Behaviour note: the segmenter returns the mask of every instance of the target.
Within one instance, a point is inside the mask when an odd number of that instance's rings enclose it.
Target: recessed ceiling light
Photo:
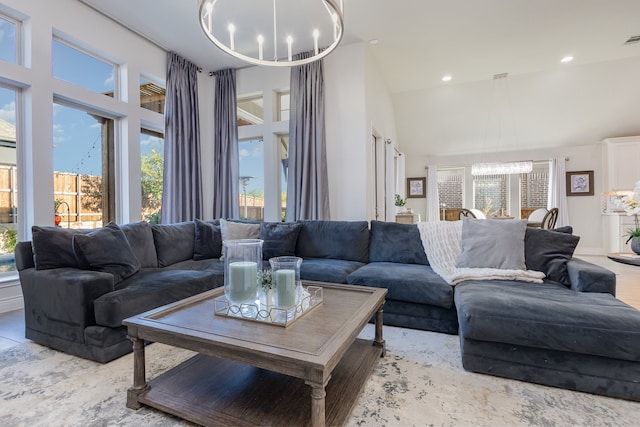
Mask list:
[[[374,38],[375,39],[371,39],[369,40],[369,44],[374,45],[378,44],[379,42],[379,40]]]
[[[450,75],[446,75],[442,77],[442,81],[444,82],[448,82],[448,81],[452,80],[452,76]]]
[[[566,63],[570,62],[574,59],[573,56],[568,55],[568,56],[563,57],[561,60],[562,63]]]

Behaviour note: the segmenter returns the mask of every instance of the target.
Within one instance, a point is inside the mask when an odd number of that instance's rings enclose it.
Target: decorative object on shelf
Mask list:
[[[629,236],[626,242],[627,243],[631,242],[631,250],[637,254],[640,254],[640,224],[638,216],[640,213],[640,181],[637,181],[632,195],[626,195],[619,198],[615,201],[616,206],[620,207],[627,213],[628,217],[633,215],[634,219],[635,228],[631,228],[627,230],[626,235]]]
[[[426,177],[417,177],[415,178],[407,178],[407,198],[426,198]]]
[[[507,134],[501,131],[506,127],[502,116],[508,111],[511,117],[513,138],[517,144],[517,137],[508,81],[508,73],[501,73],[493,75],[489,113],[487,119],[486,133],[483,142],[483,152],[486,147],[490,137],[490,129],[494,128],[496,142],[494,151],[498,151],[502,137]],[[495,175],[502,175],[526,173],[530,173],[533,168],[533,161],[525,161],[495,162],[477,162],[472,165],[471,170],[472,176]]]
[[[224,271],[224,292],[227,299],[231,304],[240,307],[242,311],[250,310],[252,305],[254,305],[258,297],[258,272],[262,264],[262,250],[263,240],[257,239],[241,239],[237,240],[223,240]]]
[[[260,304],[245,304],[241,307],[231,304],[224,295],[214,299],[214,314],[218,315],[233,318],[258,322],[283,327],[287,327],[323,303],[323,291],[322,287],[312,286],[305,287],[299,286],[299,295],[297,304],[288,308],[281,308],[273,306],[267,306]]]
[[[594,196],[594,171],[572,171],[570,172],[566,172],[566,192],[567,196]]]
[[[301,293],[300,268],[302,262],[302,258],[293,256],[281,256],[268,259],[271,267],[273,282],[273,286],[275,290],[275,306],[279,308],[288,308],[296,305],[300,301]]]
[[[238,8],[235,0],[204,0],[201,4],[199,14],[200,25],[206,36],[221,50],[234,57],[255,65],[274,66],[297,66],[312,62],[323,58],[336,49],[343,36],[343,0],[318,0],[301,2],[297,0],[254,1],[249,13],[243,8]],[[310,57],[295,60],[294,56],[301,52],[310,52]]]

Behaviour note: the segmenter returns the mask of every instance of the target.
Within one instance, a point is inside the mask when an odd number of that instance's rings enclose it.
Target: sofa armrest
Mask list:
[[[86,326],[95,325],[94,300],[104,294],[114,290],[114,276],[108,273],[70,268],[60,268],[44,270],[37,270],[33,267],[19,271],[19,275],[25,303],[25,321],[27,329],[33,329],[41,332],[71,340],[82,340],[82,332]]]
[[[615,273],[607,269],[577,258],[573,258],[567,262],[567,268],[571,285],[571,289],[582,292],[608,293],[615,296],[616,284],[616,278]]]

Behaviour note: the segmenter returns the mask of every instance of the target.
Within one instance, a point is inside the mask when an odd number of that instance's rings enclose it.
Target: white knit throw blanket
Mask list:
[[[456,267],[457,260],[462,251],[462,221],[438,221],[436,222],[421,222],[417,224],[425,251],[432,269],[448,283],[454,285],[462,281],[478,279],[487,280],[516,280],[537,283],[541,283],[546,274],[531,270],[518,270],[487,268],[462,268]]]

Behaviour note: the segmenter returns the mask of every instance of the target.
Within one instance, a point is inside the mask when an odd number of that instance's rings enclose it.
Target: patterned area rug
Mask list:
[[[547,387],[467,372],[461,366],[457,336],[390,327],[385,327],[384,332],[388,353],[380,362],[366,385],[348,422],[348,426],[636,426],[640,423],[640,403]],[[132,354],[127,355],[107,364],[99,364],[62,353],[28,342],[0,352],[0,426],[174,426],[191,424],[149,408],[134,411],[125,407],[126,391],[132,382]],[[147,377],[151,378],[191,356],[191,352],[159,344],[147,346]],[[373,326],[368,324],[361,336],[373,337]]]

